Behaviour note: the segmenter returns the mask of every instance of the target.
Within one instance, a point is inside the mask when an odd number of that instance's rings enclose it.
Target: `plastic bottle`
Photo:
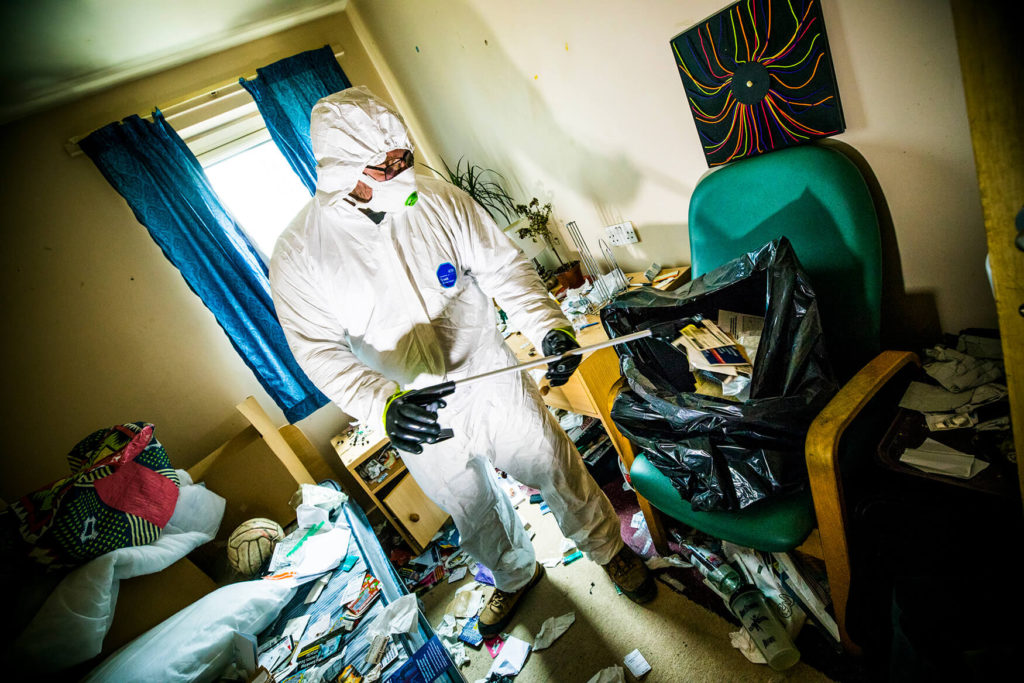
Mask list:
[[[778,618],[761,591],[751,584],[746,584],[734,592],[729,600],[729,608],[739,620],[768,664],[773,670],[782,671],[796,664],[800,658],[800,654],[790,638],[785,626]]]
[[[755,586],[747,582],[731,565],[718,555],[704,548],[682,544],[689,552],[694,565],[723,596],[730,609],[739,620],[771,668],[779,671],[792,667],[801,657],[788,634],[784,625],[778,618],[761,591]]]
[[[689,552],[694,564],[712,585],[724,596],[727,601],[736,590],[746,583],[742,576],[722,558],[709,550],[695,546],[684,544],[684,546]]]

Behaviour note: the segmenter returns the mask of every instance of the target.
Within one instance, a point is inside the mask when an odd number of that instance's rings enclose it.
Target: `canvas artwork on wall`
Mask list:
[[[671,46],[708,165],[714,166],[843,132],[845,125],[819,0],[740,0],[671,39]]]

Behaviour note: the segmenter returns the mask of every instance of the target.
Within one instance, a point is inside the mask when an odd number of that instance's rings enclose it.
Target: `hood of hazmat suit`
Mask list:
[[[313,382],[346,413],[373,426],[379,426],[386,401],[397,389],[418,388],[511,365],[516,361],[497,330],[492,297],[538,349],[547,330],[569,326],[557,303],[549,296],[534,269],[471,196],[443,180],[416,175],[417,202],[401,211],[387,212],[379,225],[372,221],[347,199],[368,166],[381,164],[389,150],[413,148],[401,116],[361,86],[330,95],[316,103],[311,116],[311,135],[318,175],[316,195],[279,238],[273,254],[270,277],[278,316],[294,355]],[[383,185],[415,172],[411,167]]]

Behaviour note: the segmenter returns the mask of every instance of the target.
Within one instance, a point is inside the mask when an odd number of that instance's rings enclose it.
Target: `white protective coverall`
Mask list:
[[[378,428],[388,398],[399,389],[420,388],[515,364],[516,360],[497,330],[492,298],[538,348],[549,329],[570,327],[557,304],[549,296],[534,269],[473,198],[447,182],[417,175],[418,202],[404,211],[386,214],[379,226],[345,200],[367,165],[380,165],[389,149],[413,149],[400,116],[360,86],[324,98],[312,109],[311,136],[318,167],[317,194],[280,237],[273,253],[270,276],[277,313],[295,358],[314,383],[347,414]],[[463,548],[492,571],[498,588],[513,592],[530,581],[535,567],[534,549],[509,499],[497,485],[495,467],[541,492],[564,534],[597,563],[606,564],[622,546],[618,520],[608,500],[587,471],[577,450],[544,404],[533,381],[522,373],[456,388],[437,421],[454,430],[454,438],[435,444],[423,444],[423,454],[402,453],[406,466],[425,493],[454,518]]]

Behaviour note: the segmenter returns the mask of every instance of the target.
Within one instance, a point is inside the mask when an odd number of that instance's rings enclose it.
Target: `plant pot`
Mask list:
[[[580,263],[576,262],[567,270],[556,273],[556,277],[559,283],[567,289],[573,289],[578,288],[584,284],[584,279],[581,268]]]

